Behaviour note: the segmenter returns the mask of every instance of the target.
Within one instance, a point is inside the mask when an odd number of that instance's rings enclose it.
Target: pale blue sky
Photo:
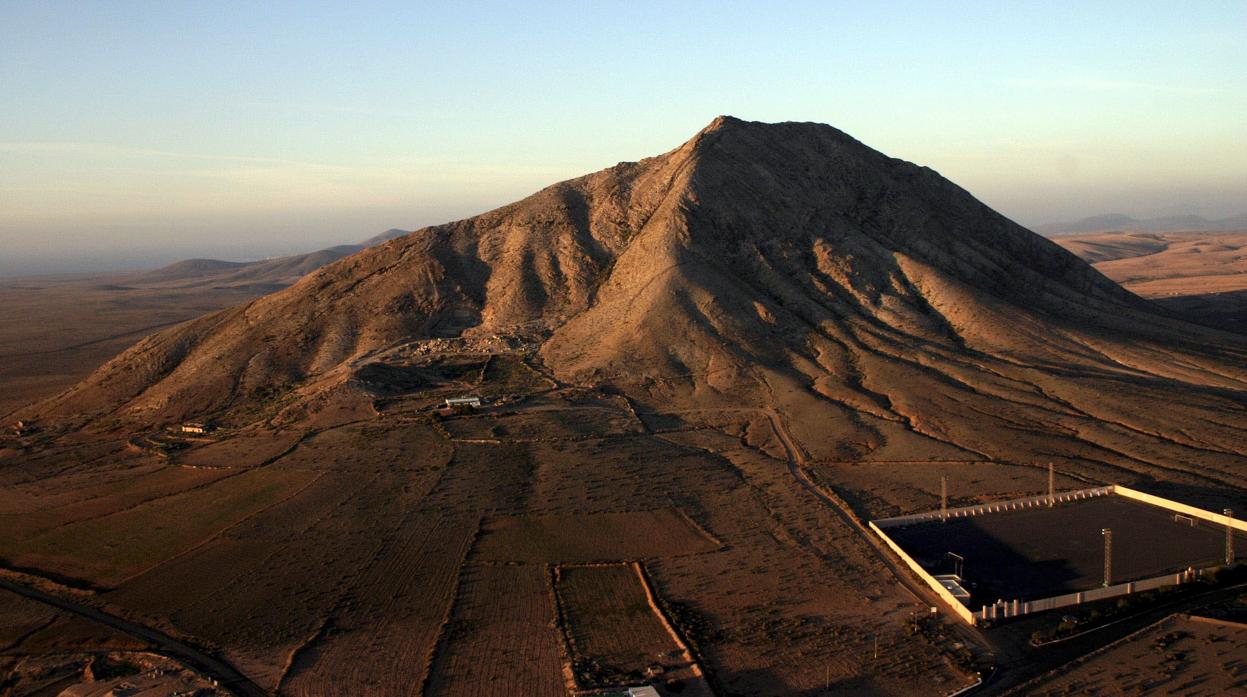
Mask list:
[[[141,265],[195,254],[234,258],[297,251],[361,239],[390,227],[412,228],[476,213],[521,197],[554,181],[669,150],[723,112],[752,120],[807,120],[831,123],[885,153],[933,167],[1020,223],[1036,224],[1106,212],[1148,216],[1193,212],[1215,218],[1247,210],[1247,2],[999,3],[650,3],[348,3],[7,2],[0,10],[0,271]]]

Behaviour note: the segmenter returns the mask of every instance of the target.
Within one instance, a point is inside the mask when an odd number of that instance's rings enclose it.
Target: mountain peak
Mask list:
[[[999,215],[929,169],[884,156],[827,124],[749,122],[722,115],[682,146],[664,156],[628,163],[558,184],[495,211],[407,235],[326,266],[285,291],[163,332],[144,340],[47,407],[63,414],[116,409],[137,419],[175,419],[241,410],[255,394],[300,390],[346,389],[359,366],[399,349],[452,338],[468,343],[501,337],[528,350],[564,381],[588,385],[634,380],[673,381],[701,390],[706,374],[747,376],[757,364],[789,372],[795,381],[840,381],[862,336],[924,351],[1035,354],[1048,350],[1054,323],[1070,321],[1110,335],[1126,326],[1162,326],[1164,318],[1126,321],[1147,307],[1071,254]],[[985,323],[1013,327],[1013,331],[985,330]],[[812,375],[812,365],[823,365],[833,373]],[[731,391],[734,377],[713,389]]]

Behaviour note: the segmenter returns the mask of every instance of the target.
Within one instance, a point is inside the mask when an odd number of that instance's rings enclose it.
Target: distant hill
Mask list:
[[[1123,214],[1103,214],[1072,221],[1042,225],[1031,227],[1036,232],[1049,236],[1106,232],[1147,232],[1158,233],[1188,231],[1208,232],[1223,231],[1229,232],[1247,230],[1247,213],[1230,217],[1212,220],[1196,215],[1171,216],[1145,219],[1137,219]]]
[[[1187,232],[1164,233],[1109,232],[1057,236],[1054,241],[1092,264],[1097,269],[1135,294],[1148,299],[1179,316],[1221,329],[1242,332],[1247,330],[1247,232]]]
[[[312,252],[249,262],[234,262],[211,259],[193,259],[180,261],[158,269],[125,277],[124,282],[128,286],[181,288],[196,287],[250,289],[265,292],[271,292],[291,285],[299,279],[325,265],[378,244],[406,235],[409,231],[391,229],[356,244],[340,245]]]

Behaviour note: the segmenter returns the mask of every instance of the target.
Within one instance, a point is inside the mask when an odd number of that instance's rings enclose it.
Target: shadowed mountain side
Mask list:
[[[438,337],[506,335],[538,351],[547,368],[566,382],[617,386],[647,409],[765,409],[787,421],[800,445],[814,458],[864,457],[901,446],[1000,458],[1070,457],[1153,470],[1174,466],[1240,480],[1247,346],[1241,338],[1166,318],[1061,247],[1012,223],[933,171],[882,155],[829,126],[798,123],[762,124],[721,117],[675,151],[554,185],[518,203],[463,221],[423,229],[326,266],[286,290],[148,337],[73,389],[37,409],[44,414],[114,413],[126,421],[157,423],[242,408],[257,395],[298,389],[301,396],[346,384],[355,369],[401,343]]]

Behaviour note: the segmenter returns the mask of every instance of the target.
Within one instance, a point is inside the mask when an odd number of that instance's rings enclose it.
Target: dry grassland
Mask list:
[[[487,418],[471,417],[446,419],[444,427],[457,439],[502,439],[513,442],[520,441],[544,441],[576,439],[640,433],[641,426],[628,415],[612,409],[571,407],[551,405],[517,413],[505,413]]]
[[[1098,270],[1140,296],[1151,300],[1187,319],[1192,319],[1219,328],[1239,332],[1247,330],[1247,237],[1243,232],[1174,232],[1170,233],[1096,233],[1055,237],[1055,241],[1094,265]]]
[[[683,651],[650,606],[637,571],[631,563],[587,566],[558,566],[555,572],[555,588],[558,596],[577,685],[581,688],[606,687],[645,680],[645,671],[653,666],[668,670],[688,667]]]
[[[325,430],[305,439],[294,450],[273,464],[279,468],[365,472],[378,471],[431,471],[444,467],[453,455],[454,449],[430,424],[419,422],[405,422],[399,427],[369,423],[351,425]]]
[[[16,486],[6,490],[4,512],[0,514],[0,537],[7,541],[33,537],[54,528],[98,518],[184,492],[207,486],[232,474],[224,470],[194,470],[155,464],[118,471],[118,477],[109,481],[102,476],[91,477],[70,488],[54,488],[47,480],[36,486]]]
[[[46,569],[65,577],[88,579],[102,585],[114,584],[208,539],[227,527],[294,494],[315,478],[315,473],[256,470],[221,479],[204,487],[153,500],[110,514],[57,527],[27,538],[19,537],[6,542],[12,564]]]
[[[1175,615],[1137,633],[1105,650],[1076,661],[1055,674],[1028,684],[1011,694],[1024,694],[1036,697],[1061,697],[1071,695],[1085,695],[1089,697],[1140,697],[1176,695],[1187,697],[1219,697],[1223,695],[1240,694],[1247,690],[1247,625]]]
[[[50,396],[76,383],[103,363],[152,331],[216,310],[243,302],[263,293],[263,289],[157,289],[126,286],[123,278],[95,276],[0,279],[0,386],[0,417],[23,405]]]
[[[475,522],[426,516],[405,525],[393,548],[385,551],[341,600],[320,634],[297,654],[281,689],[285,694],[313,696],[346,695],[409,695],[419,690],[425,682],[438,638],[447,620],[458,580],[459,568],[476,531]]]
[[[453,612],[443,635],[425,694],[437,697],[510,697],[521,684],[524,694],[534,697],[562,697],[566,695],[559,644],[561,640],[554,626],[555,609],[546,568],[542,565],[509,565],[469,564],[464,567]]]
[[[283,432],[256,431],[248,433],[236,434],[224,439],[195,447],[187,451],[178,453],[172,459],[177,464],[190,467],[229,468],[237,469],[254,467],[269,463],[288,452],[298,444],[303,434],[295,431]]]
[[[474,558],[484,561],[569,562],[612,561],[691,554],[717,549],[719,544],[677,511],[669,509],[614,513],[550,515],[490,520],[483,525],[482,538],[474,553]]]

